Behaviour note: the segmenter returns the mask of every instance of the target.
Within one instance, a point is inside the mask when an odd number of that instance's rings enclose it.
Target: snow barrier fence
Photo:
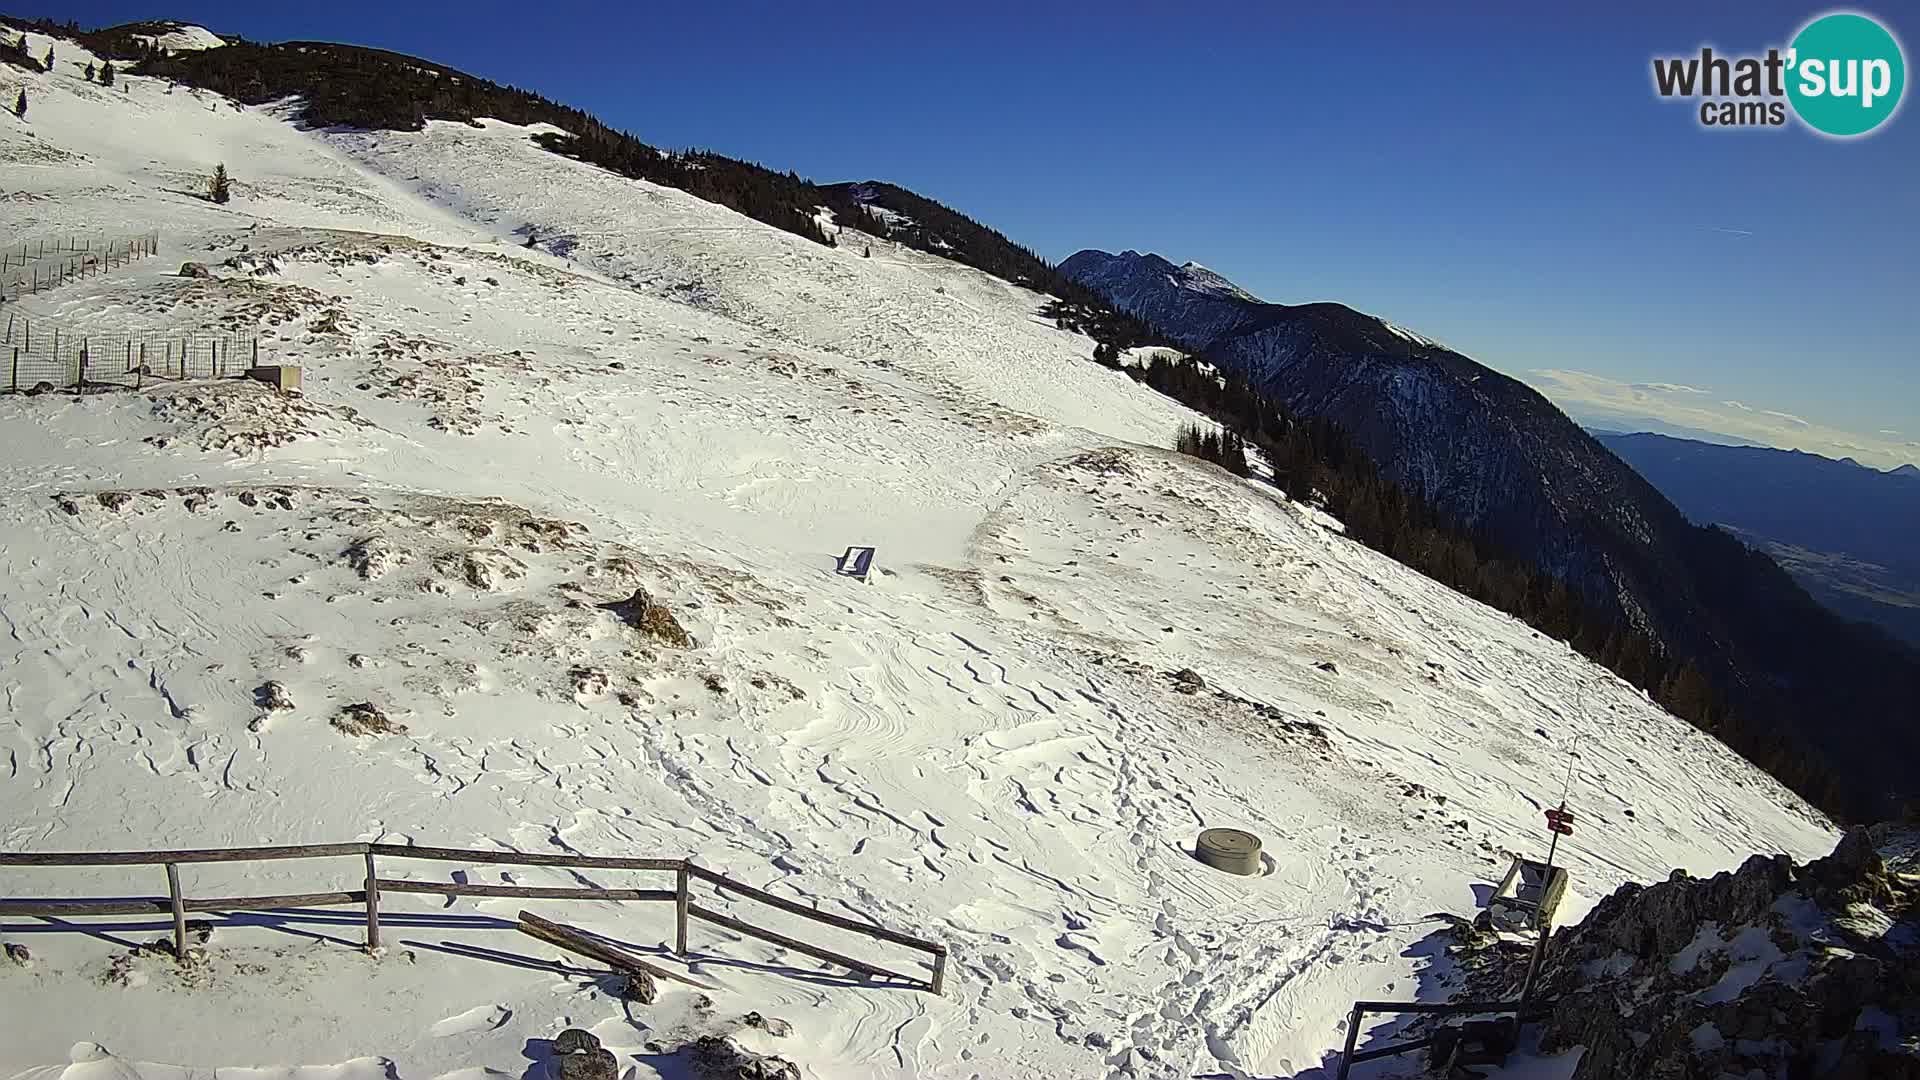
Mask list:
[[[948,958],[948,946],[883,927],[871,921],[830,913],[746,884],[686,859],[610,857],[353,842],[334,844],[163,851],[30,853],[0,852],[0,868],[164,865],[169,895],[147,898],[56,899],[0,897],[0,915],[33,917],[146,914],[172,914],[174,956],[187,956],[187,912],[260,911],[291,907],[356,906],[365,908],[367,951],[380,950],[380,905],[385,894],[421,893],[441,896],[672,903],[675,910],[677,954],[687,957],[690,922],[705,922],[872,978],[941,995]],[[184,895],[179,868],[191,864],[358,857],[366,870],[359,889],[295,894],[203,898]],[[379,877],[378,858],[459,862],[474,865],[552,866],[578,870],[632,870],[674,874],[674,888],[547,887],[428,881]],[[713,907],[729,899],[743,900],[828,927],[923,954],[928,974],[906,974],[817,945]],[[696,895],[695,882],[712,887],[708,896]]]

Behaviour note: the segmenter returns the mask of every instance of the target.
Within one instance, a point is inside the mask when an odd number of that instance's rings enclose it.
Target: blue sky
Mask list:
[[[585,108],[663,147],[705,146],[822,180],[886,178],[953,205],[1056,260],[1084,247],[1133,248],[1205,263],[1272,301],[1338,300],[1433,335],[1482,361],[1545,386],[1579,415],[1578,397],[1632,403],[1631,384],[1662,384],[1646,406],[1656,416],[1674,398],[1715,431],[1768,411],[1893,447],[1920,439],[1920,268],[1920,114],[1911,103],[1877,135],[1843,143],[1800,130],[1703,131],[1689,105],[1656,100],[1648,71],[1651,56],[1782,47],[1821,6],[1764,3],[1608,5],[1595,17],[1492,4],[1464,14],[1381,3],[1316,14],[1276,5],[895,6],[352,3],[78,2],[50,13],[92,24],[171,16],[263,40],[303,37],[350,41],[414,53]],[[1906,41],[1911,61],[1920,22],[1906,7],[1867,7]]]

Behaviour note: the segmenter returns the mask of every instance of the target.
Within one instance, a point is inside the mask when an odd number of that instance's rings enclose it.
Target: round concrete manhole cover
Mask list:
[[[1261,870],[1261,842],[1256,835],[1237,829],[1216,828],[1203,831],[1198,838],[1195,854],[1200,861],[1219,870],[1238,875],[1255,875]]]

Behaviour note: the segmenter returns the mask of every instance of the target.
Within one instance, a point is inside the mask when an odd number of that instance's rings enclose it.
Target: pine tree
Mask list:
[[[28,106],[24,88],[22,88],[19,92],[14,105],[14,111],[16,116],[24,120],[26,118]]]
[[[96,78],[96,69],[92,63],[88,62],[84,68],[84,74],[86,79],[91,82]]]
[[[228,203],[230,196],[230,180],[223,163],[217,165],[208,185],[208,196],[211,201],[220,204]]]
[[[43,66],[46,72],[51,72],[54,70],[55,60],[55,54],[53,46],[49,45],[43,61]]]
[[[110,87],[114,85],[115,77],[115,69],[110,61],[104,62],[99,72],[99,81],[102,86]]]

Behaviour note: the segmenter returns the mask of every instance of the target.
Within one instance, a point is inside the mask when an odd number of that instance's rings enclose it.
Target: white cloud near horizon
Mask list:
[[[1675,426],[1724,435],[1734,439],[1839,458],[1848,457],[1874,468],[1889,469],[1910,463],[1920,464],[1920,440],[1904,440],[1899,432],[1883,429],[1873,433],[1849,431],[1813,422],[1790,412],[1759,407],[1735,399],[1713,400],[1710,391],[1680,384],[1658,383],[1628,383],[1593,373],[1560,369],[1538,369],[1528,372],[1525,380],[1566,411],[1593,418],[1613,418],[1623,421],[1649,418]]]

